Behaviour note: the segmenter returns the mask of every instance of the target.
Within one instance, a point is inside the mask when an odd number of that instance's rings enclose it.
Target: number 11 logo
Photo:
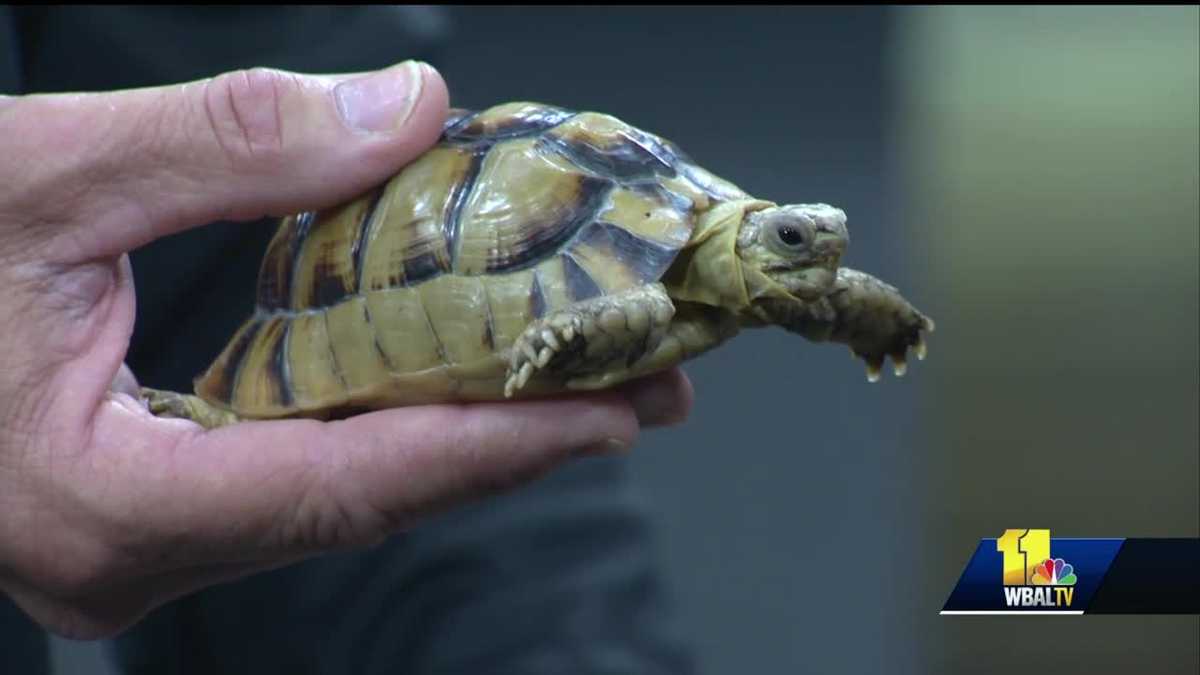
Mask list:
[[[1008,529],[996,542],[997,550],[1003,554],[1003,585],[1033,585],[1032,577],[1035,567],[1050,557],[1050,531],[1046,529]]]

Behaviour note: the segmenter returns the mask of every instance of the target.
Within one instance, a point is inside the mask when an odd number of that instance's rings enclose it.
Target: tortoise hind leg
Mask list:
[[[140,393],[151,413],[159,417],[188,419],[199,424],[208,430],[242,421],[236,414],[213,406],[202,399],[193,395],[142,387]]]

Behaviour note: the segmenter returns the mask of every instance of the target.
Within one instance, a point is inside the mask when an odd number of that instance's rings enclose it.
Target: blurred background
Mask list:
[[[455,105],[475,108],[522,98],[608,112],[676,141],[701,164],[764,199],[830,202],[848,211],[852,241],[846,264],[888,279],[937,322],[928,360],[872,386],[844,348],[811,345],[780,331],[754,331],[687,366],[698,393],[694,415],[683,428],[647,433],[627,465],[637,496],[648,511],[679,628],[693,645],[701,672],[1002,673],[1037,665],[1066,673],[1196,673],[1200,667],[1200,617],[941,617],[937,614],[979,540],[1015,527],[1047,528],[1060,537],[1200,536],[1200,92],[1200,11],[1195,7],[871,8],[396,10],[449,45],[430,58],[450,84]],[[59,672],[103,672],[96,645],[54,641]],[[98,40],[96,56],[152,47]],[[269,11],[325,13],[335,22],[355,10],[298,8]],[[121,9],[74,9],[80,32],[92,13]],[[261,65],[276,65],[265,41]]]

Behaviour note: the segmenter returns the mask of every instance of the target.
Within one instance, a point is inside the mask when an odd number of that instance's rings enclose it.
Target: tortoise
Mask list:
[[[825,203],[780,205],[754,197],[696,164],[675,144],[604,114],[518,101],[477,112],[451,110],[438,144],[382,185],[341,206],[283,218],[266,252],[257,281],[256,309],[194,386],[196,396],[144,388],[142,395],[155,415],[188,418],[210,428],[242,420],[299,417],[327,419],[369,410],[426,403],[499,400],[605,388],[676,365],[723,343],[743,328],[777,325],[813,341],[842,342],[866,362],[869,380],[877,381],[886,356],[892,357],[897,375],[904,374],[908,349],[924,358],[924,335],[935,326],[893,287],[867,274],[838,266],[849,241],[844,212]]]

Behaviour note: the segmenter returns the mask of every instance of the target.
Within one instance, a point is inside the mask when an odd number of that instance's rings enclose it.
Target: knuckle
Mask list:
[[[536,447],[535,420],[520,418],[511,422],[505,429],[490,430],[491,446],[502,451],[494,453],[490,461],[485,457],[468,457],[478,470],[472,471],[466,484],[460,488],[462,493],[454,496],[462,499],[485,496],[505,494],[532,482],[550,470],[558,455],[528,450]],[[458,443],[453,447],[470,447],[467,440]]]
[[[81,555],[65,557],[56,563],[48,565],[43,569],[39,585],[50,595],[66,601],[87,597],[104,590],[124,571],[116,555],[105,553],[101,547]]]
[[[283,147],[283,105],[284,93],[293,83],[287,74],[267,67],[230,72],[206,81],[204,88],[204,106],[213,137],[231,161],[237,164],[252,163],[268,163],[281,158]]]
[[[280,531],[281,547],[285,549],[298,549],[305,552],[339,550],[374,544],[383,537],[385,528],[370,513],[364,514],[328,487],[326,481],[318,479],[311,482],[284,522]]]

